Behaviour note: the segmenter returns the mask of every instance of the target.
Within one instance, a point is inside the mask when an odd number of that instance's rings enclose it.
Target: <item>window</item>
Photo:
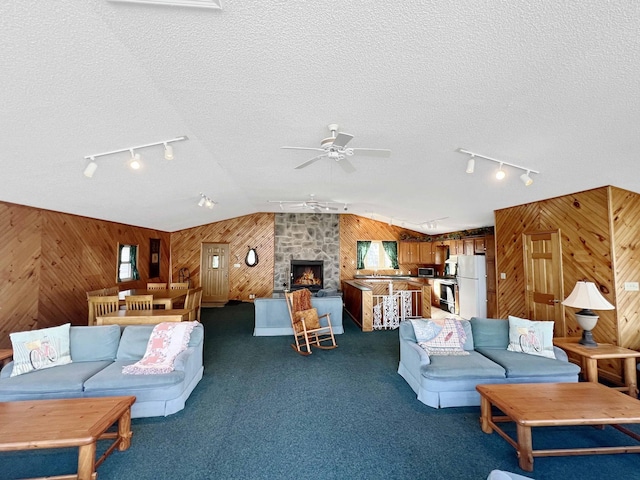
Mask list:
[[[117,282],[124,282],[139,279],[139,274],[137,268],[137,245],[118,244],[118,259]]]
[[[389,269],[393,268],[391,259],[387,254],[384,249],[381,241],[371,241],[369,249],[364,259],[364,268],[373,270],[382,269]]]

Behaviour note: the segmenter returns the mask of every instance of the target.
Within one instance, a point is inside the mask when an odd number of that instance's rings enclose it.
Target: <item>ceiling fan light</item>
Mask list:
[[[164,143],[164,158],[167,160],[172,160],[174,159],[173,148],[172,146],[166,143]]]
[[[474,173],[475,165],[475,157],[473,156],[471,156],[468,161],[466,169],[466,173],[470,174]]]
[[[98,167],[98,166],[93,157],[91,157],[91,160],[87,165],[83,173],[87,178],[92,178],[93,174],[94,174]]]
[[[530,171],[526,171],[528,172],[522,174],[520,177],[521,181],[523,182],[525,186],[529,186],[533,183],[533,179],[530,176]]]

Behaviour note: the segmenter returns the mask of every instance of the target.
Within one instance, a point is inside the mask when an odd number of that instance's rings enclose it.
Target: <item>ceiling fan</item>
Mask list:
[[[338,210],[338,205],[343,205],[343,209],[347,211],[347,204],[342,204],[337,202],[327,201],[321,201],[315,200],[315,195],[310,193],[310,199],[301,201],[275,200],[270,200],[269,203],[278,203],[283,211],[286,204],[288,208],[307,210],[312,210],[319,213]]]
[[[327,157],[338,162],[345,172],[351,173],[356,170],[346,157],[357,155],[362,155],[382,157],[390,157],[391,151],[387,149],[357,148],[347,148],[346,145],[353,139],[353,135],[342,132],[338,132],[338,124],[329,124],[328,127],[331,133],[331,137],[323,139],[320,147],[295,147],[287,146],[281,147],[282,149],[309,150],[323,152],[315,157],[295,167],[295,169],[300,169],[308,166],[322,158]]]

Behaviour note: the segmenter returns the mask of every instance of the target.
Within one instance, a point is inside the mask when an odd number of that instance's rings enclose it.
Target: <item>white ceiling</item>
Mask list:
[[[14,1],[0,3],[0,105],[0,166],[3,178],[0,200],[167,231],[173,231],[257,212],[281,211],[275,200],[329,200],[348,204],[348,212],[400,224],[424,232],[417,224],[443,217],[434,233],[493,225],[493,210],[606,185],[640,192],[637,164],[640,148],[640,3],[635,0],[578,0],[502,1],[406,0],[401,2],[268,0],[254,1],[222,0],[222,10],[108,2],[104,0],[59,0],[54,2]],[[286,145],[315,147],[328,135],[329,122],[355,136],[348,146],[392,149],[391,158],[351,157],[357,172],[348,175],[334,162],[325,158],[300,171],[293,168],[314,156],[314,152],[279,149]],[[174,144],[175,161],[164,161],[161,146],[140,150],[146,167],[135,174],[126,167],[128,152],[96,159],[99,167],[91,180],[83,176],[86,155],[164,140],[186,134],[190,140]],[[517,177],[523,172],[507,168],[507,178],[500,183],[492,177],[497,164],[478,159],[474,175],[465,174],[467,156],[455,151],[459,147],[542,172],[526,188]],[[196,206],[200,191],[218,203],[213,210]]]

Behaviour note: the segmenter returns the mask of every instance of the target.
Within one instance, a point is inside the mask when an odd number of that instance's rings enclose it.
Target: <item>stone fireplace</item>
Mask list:
[[[307,288],[313,292],[315,292],[323,288],[323,283],[324,269],[322,260],[293,260],[292,258],[290,266],[290,291]]]
[[[274,277],[274,291],[280,291],[291,288],[292,260],[322,261],[322,289],[340,289],[340,251],[339,214],[299,213],[275,213],[275,238]]]

